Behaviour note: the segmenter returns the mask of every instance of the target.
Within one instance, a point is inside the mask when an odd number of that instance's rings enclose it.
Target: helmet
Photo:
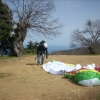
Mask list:
[[[46,49],[48,47],[47,43],[44,43],[43,45]]]

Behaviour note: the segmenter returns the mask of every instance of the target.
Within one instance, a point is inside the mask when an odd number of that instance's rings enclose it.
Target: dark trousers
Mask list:
[[[43,64],[44,62],[44,54],[38,54],[37,57],[37,64]]]

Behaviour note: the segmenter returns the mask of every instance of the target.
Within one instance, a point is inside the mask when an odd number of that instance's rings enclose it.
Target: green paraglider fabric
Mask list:
[[[79,82],[83,80],[87,80],[97,78],[100,80],[100,73],[98,71],[92,70],[81,70],[77,72],[74,77],[74,81],[78,83]]]
[[[69,72],[65,72],[64,75],[65,78],[74,78],[74,77],[76,73],[76,71],[73,71]]]
[[[64,73],[64,77],[67,78],[73,78],[74,76],[74,74],[70,74]]]
[[[56,60],[50,60],[50,62],[54,62]]]

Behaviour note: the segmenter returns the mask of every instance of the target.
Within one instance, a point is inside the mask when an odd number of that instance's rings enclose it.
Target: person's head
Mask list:
[[[40,45],[43,45],[45,49],[46,48],[49,46],[47,44],[43,39],[40,43]]]
[[[40,42],[45,43],[45,41],[43,40]]]

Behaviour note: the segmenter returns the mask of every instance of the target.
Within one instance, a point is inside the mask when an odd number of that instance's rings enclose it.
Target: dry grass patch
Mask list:
[[[17,58],[11,59],[0,60],[0,77],[1,75],[0,82],[0,100],[100,100],[100,86],[87,87],[83,86],[80,85],[74,82],[70,79],[65,79],[63,75],[53,75],[44,71],[41,67],[36,65],[35,55],[33,56],[25,56]],[[76,64],[80,64],[83,66],[89,64],[95,63],[98,67],[100,64],[100,56],[83,56],[65,55],[49,55],[49,59],[45,59],[45,63],[46,63],[51,60],[61,61],[65,63]]]

